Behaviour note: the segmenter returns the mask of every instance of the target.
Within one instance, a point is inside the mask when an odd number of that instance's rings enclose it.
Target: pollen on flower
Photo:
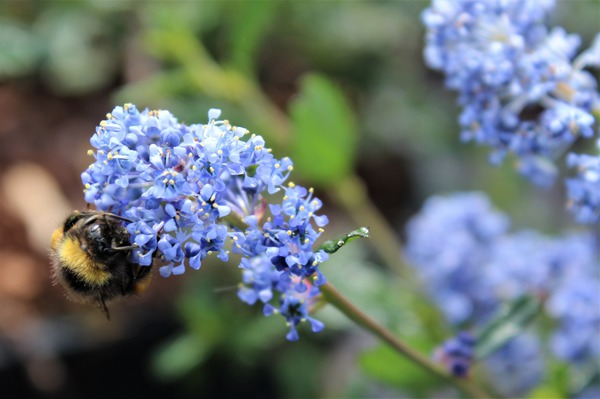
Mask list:
[[[319,233],[323,233],[325,230],[322,228],[318,228]]]
[[[113,119],[113,117],[111,113],[107,113],[106,115],[106,119]]]
[[[209,166],[209,169],[210,173],[214,173],[215,169],[211,166],[210,168]]]
[[[308,238],[307,237],[304,241],[305,244],[310,243],[310,239]]]
[[[106,126],[106,121],[104,120],[102,120],[99,125],[103,130]]]
[[[291,182],[289,182],[288,185],[289,188],[294,188],[296,186],[295,183]]]
[[[259,145],[255,146],[254,149],[255,151],[259,151],[263,149],[263,146]]]
[[[153,110],[149,111],[148,115],[151,116],[158,117],[159,113],[159,111],[157,110]]]
[[[114,157],[113,153],[109,152],[107,155],[107,159],[110,160],[112,160]]]
[[[86,183],[84,187],[87,189],[88,189],[92,186],[88,183]]]
[[[305,208],[302,204],[299,208],[300,211],[304,211],[305,209]]]
[[[277,169],[279,169],[281,165],[278,163],[277,163],[273,166]]]
[[[162,183],[166,185],[168,183],[168,179],[166,178],[165,179],[164,178],[162,182],[164,182]]]
[[[308,190],[309,193],[312,194],[314,193],[314,188],[312,187],[311,186]]]
[[[293,169],[294,169],[292,165],[288,166],[287,170],[289,171],[293,171]]]
[[[286,234],[287,232],[287,235],[291,236],[292,235],[292,231],[291,230],[287,230]]]
[[[92,151],[94,150],[88,149],[87,154],[89,156],[93,156],[94,152]]]
[[[222,155],[223,153],[223,152],[220,148],[217,152],[218,155]]]
[[[265,232],[263,235],[264,237],[269,238],[270,236],[268,232]]]

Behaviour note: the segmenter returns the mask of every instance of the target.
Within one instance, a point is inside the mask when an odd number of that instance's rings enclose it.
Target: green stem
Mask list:
[[[333,198],[342,208],[346,210],[349,217],[353,219],[356,224],[360,226],[366,226],[370,229],[371,240],[368,241],[373,245],[385,264],[392,270],[405,279],[414,279],[414,273],[407,265],[402,262],[404,258],[400,241],[396,239],[397,233],[391,227],[383,215],[378,211],[376,206],[371,202],[364,184],[356,175],[351,175],[334,185],[331,191]]]
[[[445,370],[429,359],[413,349],[391,333],[391,332],[364,313],[355,306],[335,288],[330,282],[320,286],[321,293],[327,302],[334,306],[357,324],[373,334],[389,345],[399,353],[421,367],[428,372],[453,385],[470,397],[476,399],[491,398],[482,389],[469,380],[456,378],[451,375]]]

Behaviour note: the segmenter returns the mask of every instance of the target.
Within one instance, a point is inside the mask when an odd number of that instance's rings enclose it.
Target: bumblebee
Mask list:
[[[122,223],[126,218],[110,213],[98,211],[74,211],[65,221],[62,226],[55,230],[51,239],[51,251],[53,278],[54,282],[63,286],[69,298],[75,302],[94,303],[99,306],[109,320],[110,316],[106,302],[118,297],[142,293],[150,285],[152,266],[141,266],[130,261],[131,252],[135,247],[129,241],[129,235]]]

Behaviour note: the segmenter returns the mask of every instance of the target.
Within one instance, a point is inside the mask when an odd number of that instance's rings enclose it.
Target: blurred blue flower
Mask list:
[[[489,381],[494,387],[503,397],[512,398],[518,398],[525,397],[528,392],[540,383],[545,372],[545,366],[542,348],[539,338],[532,334],[525,332],[508,341],[505,345],[495,352],[483,362],[485,369],[490,376]]]
[[[225,262],[229,257],[227,241],[231,239],[233,251],[242,255],[240,266],[244,273],[244,281],[239,293],[241,299],[251,304],[259,300],[265,303],[265,313],[277,312],[285,317],[291,328],[288,338],[297,339],[295,328],[302,320],[309,320],[314,331],[322,330],[322,325],[307,315],[309,299],[318,296],[318,286],[326,282],[318,266],[328,258],[324,251],[312,249],[328,221],[326,216],[317,214],[323,203],[309,190],[290,182],[284,185],[294,167],[290,158],[276,159],[260,135],[249,135],[247,130],[216,119],[220,116],[220,110],[210,109],[208,124],[186,125],[178,122],[169,111],[139,111],[133,104],[115,108],[97,128],[91,140],[95,160],[82,175],[86,201],[103,210],[123,216],[132,221],[126,226],[135,247],[131,260],[148,266],[156,256],[165,263],[158,269],[163,277],[185,273],[186,265],[198,270],[207,256],[213,254]],[[281,200],[269,203],[264,194],[273,194],[279,191],[285,192]],[[275,297],[282,302],[274,306],[268,302]]]
[[[591,363],[600,368],[600,280],[597,275],[589,275],[580,274],[571,277],[553,292],[547,304],[548,312],[559,321],[559,325],[552,338],[551,345],[554,353],[561,359],[579,364]]]
[[[600,96],[597,90],[597,78],[583,68],[600,65],[600,34],[592,47],[574,59],[581,40],[579,36],[567,33],[559,27],[550,30],[544,25],[555,4],[554,0],[484,0],[433,0],[431,7],[423,11],[422,18],[427,30],[424,57],[429,66],[444,73],[447,87],[459,92],[459,101],[463,108],[460,120],[462,139],[475,141],[493,148],[490,159],[494,163],[500,162],[510,153],[518,158],[517,169],[537,184],[547,186],[552,184],[557,174],[557,167],[554,162],[578,137],[592,137],[594,133],[592,126],[594,122],[593,112],[600,109]]]
[[[551,238],[534,231],[508,232],[508,218],[494,209],[487,198],[482,193],[459,193],[454,195],[432,197],[425,204],[421,212],[412,218],[407,225],[407,258],[414,267],[425,288],[452,325],[482,325],[502,303],[527,295],[534,295],[546,301],[546,312],[557,321],[557,328],[552,332],[551,347],[556,357],[577,365],[596,362],[595,367],[600,368],[600,278],[600,248],[597,237],[591,232],[574,232]],[[522,392],[518,387],[507,391],[512,392]],[[522,386],[530,386],[523,381]]]
[[[598,155],[576,154],[572,153],[567,156],[567,165],[577,169],[577,174],[575,178],[571,178],[566,181],[568,197],[569,197],[568,205],[570,209],[575,215],[576,220],[581,223],[599,224],[600,220],[600,139],[596,142],[598,150]]]
[[[450,374],[459,377],[466,377],[469,373],[473,359],[475,343],[475,339],[473,335],[465,331],[462,331],[454,337],[443,343],[440,347],[436,349],[433,356],[434,360],[444,365]]]
[[[436,196],[428,199],[420,213],[411,219],[407,226],[406,254],[409,262],[413,265],[428,291],[447,319],[455,325],[474,319],[482,319],[495,308],[497,301],[492,295],[491,287],[487,284],[484,265],[491,261],[491,248],[497,240],[507,232],[509,225],[508,217],[493,209],[490,202],[483,193],[459,193],[448,197]]]

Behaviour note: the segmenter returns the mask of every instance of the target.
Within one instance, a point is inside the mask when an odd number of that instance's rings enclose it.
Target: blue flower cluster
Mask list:
[[[309,190],[286,181],[294,167],[290,158],[276,159],[260,135],[250,135],[247,129],[233,126],[226,120],[219,120],[220,110],[210,109],[208,124],[180,124],[169,111],[139,111],[131,104],[115,108],[97,128],[90,142],[97,151],[89,150],[96,160],[82,175],[86,201],[98,209],[112,212],[132,221],[126,226],[134,246],[133,261],[147,267],[157,257],[165,264],[159,268],[162,277],[183,274],[187,265],[198,270],[206,256],[213,254],[227,262],[231,250],[243,256],[240,265],[244,272],[244,281],[239,295],[246,303],[263,302],[266,315],[277,311],[285,317],[291,327],[288,339],[297,339],[295,327],[300,321],[309,320],[315,332],[323,328],[322,324],[308,316],[308,301],[317,298],[318,286],[326,282],[318,266],[328,258],[324,251],[312,249],[328,221],[327,217],[316,215],[323,203]],[[282,202],[268,203],[265,195],[284,191]],[[277,306],[270,304],[271,299],[281,299]],[[282,298],[275,298],[274,291],[280,294]]]
[[[534,334],[529,332],[525,332],[513,338],[495,352],[488,357],[483,364],[483,368],[491,378],[489,378],[490,382],[494,385],[494,389],[505,398],[522,398],[540,383],[545,373],[545,365],[543,349],[539,338]]]
[[[557,357],[575,364],[595,363],[600,355],[600,248],[595,235],[579,232],[565,234],[561,237],[551,238],[532,231],[509,232],[507,217],[494,209],[483,193],[459,193],[446,197],[440,196],[429,198],[420,213],[408,223],[406,254],[434,300],[448,320],[455,326],[482,325],[504,301],[515,299],[524,294],[532,294],[546,299],[546,312],[557,321],[558,326],[552,335],[551,344],[554,353]]]
[[[598,150],[598,155],[584,154],[579,154],[570,153],[567,158],[567,165],[577,169],[577,174],[575,178],[566,179],[567,190],[569,199],[568,206],[575,215],[577,222],[584,223],[598,224],[600,221],[600,138],[596,143]]]
[[[569,34],[559,27],[549,30],[545,24],[548,14],[554,7],[554,0],[434,0],[431,7],[424,11],[422,18],[427,30],[424,56],[429,67],[444,72],[447,87],[459,92],[459,102],[463,108],[460,118],[462,140],[472,140],[493,148],[489,160],[498,164],[509,154],[516,156],[518,170],[537,184],[548,186],[553,183],[557,174],[557,167],[554,162],[578,137],[591,138],[594,134],[594,114],[600,113],[600,97],[595,76],[583,68],[600,66],[600,34],[590,49],[575,57],[581,39],[577,35]]]
[[[483,319],[495,309],[497,302],[490,294],[490,287],[487,283],[486,271],[482,266],[490,261],[490,251],[494,244],[507,233],[509,226],[508,217],[494,210],[489,200],[481,193],[459,193],[450,197],[432,197],[424,205],[422,211],[407,224],[407,235],[406,254],[410,263],[415,266],[420,277],[434,300],[450,323],[458,325],[472,319]]]
[[[467,377],[469,373],[473,359],[475,340],[474,336],[466,331],[461,331],[457,336],[450,339],[445,342],[438,348],[434,351],[434,360],[445,366],[449,373],[458,377]]]

